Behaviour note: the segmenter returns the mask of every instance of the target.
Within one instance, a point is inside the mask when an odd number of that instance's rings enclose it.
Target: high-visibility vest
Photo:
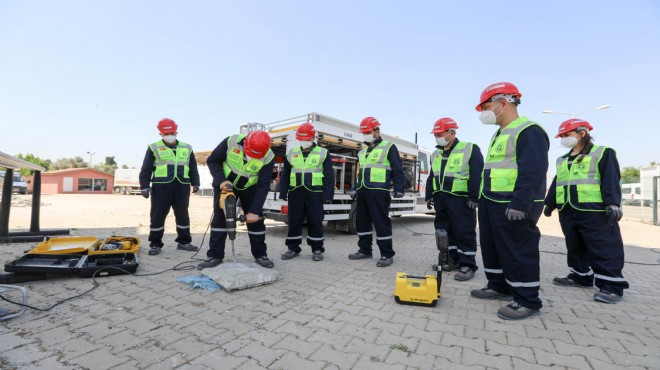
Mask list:
[[[557,175],[556,184],[556,198],[557,208],[561,210],[568,204],[577,210],[586,211],[595,211],[604,212],[604,207],[601,189],[601,175],[598,165],[607,147],[594,145],[588,154],[583,155],[581,154],[574,160],[569,169],[568,162],[569,158],[563,156],[558,158],[556,162],[556,171]]]
[[[228,137],[227,142],[227,149],[226,158],[223,164],[223,171],[227,180],[231,182],[236,189],[240,190],[244,190],[256,184],[258,180],[259,172],[263,166],[271,162],[274,158],[274,153],[269,149],[264,158],[253,158],[246,162],[244,158],[244,147],[238,143],[247,135],[241,134]]]
[[[294,190],[301,187],[313,192],[323,192],[323,165],[328,153],[327,149],[316,146],[310,151],[305,159],[302,149],[298,146],[290,150],[287,155],[287,160],[292,166],[290,175],[289,190]]]
[[[431,158],[434,177],[433,182],[433,194],[441,191],[461,196],[467,196],[469,175],[470,171],[469,161],[472,153],[473,144],[465,142],[458,142],[452,150],[447,160],[443,174],[441,179],[440,173],[442,169],[443,153],[443,149],[436,149]],[[445,189],[445,182],[447,178],[453,178],[452,184],[450,189]]]
[[[358,157],[360,166],[358,177],[359,189],[363,187],[369,189],[389,190],[392,170],[388,158],[389,151],[393,144],[383,140],[377,145],[367,154],[367,148],[363,149],[358,153]]]
[[[153,152],[155,160],[154,164],[155,168],[151,182],[154,183],[169,183],[176,180],[183,184],[190,184],[189,169],[190,156],[192,152],[192,146],[177,140],[176,153],[161,140],[148,146]]]
[[[527,121],[519,119],[514,121],[500,131],[499,135],[495,134],[491,140],[485,161],[481,184],[481,195],[490,200],[501,203],[508,203],[511,201],[513,192],[518,176],[518,168],[516,154],[517,139],[522,131],[530,127],[535,126],[542,127],[531,121]],[[493,193],[489,196],[484,193],[485,180],[487,175],[490,179],[490,188],[486,190]],[[543,196],[532,201],[536,202],[543,202]]]

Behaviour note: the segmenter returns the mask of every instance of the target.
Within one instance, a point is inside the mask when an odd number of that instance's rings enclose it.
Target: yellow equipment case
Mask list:
[[[439,289],[438,278],[432,275],[418,276],[408,275],[404,272],[397,272],[394,297],[397,303],[406,304],[428,306],[436,306],[438,299],[441,294]]]
[[[135,273],[139,265],[138,255],[140,244],[140,239],[134,237],[120,236],[113,236],[101,240],[93,236],[53,237],[40,243],[20,258],[5,264],[5,271],[20,274],[55,274],[76,275],[82,277],[103,276]]]

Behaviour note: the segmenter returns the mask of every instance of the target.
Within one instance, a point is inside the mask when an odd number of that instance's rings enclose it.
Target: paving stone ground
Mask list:
[[[435,308],[398,305],[393,298],[395,272],[431,273],[430,266],[437,257],[431,216],[393,218],[395,261],[390,268],[377,268],[374,260],[349,261],[346,256],[356,250],[356,236],[327,230],[325,261],[313,262],[309,247],[295,259],[283,261],[278,256],[285,251],[286,226],[269,222],[266,242],[281,278],[273,284],[235,292],[191,290],[184,284],[176,282],[177,277],[195,275],[196,270],[167,270],[178,264],[193,266],[192,253],[175,250],[172,219],[167,220],[166,248],[160,256],[147,256],[148,208],[142,226],[75,228],[71,234],[105,236],[116,234],[138,235],[143,242],[138,273],[142,275],[165,271],[159,275],[99,277],[100,286],[88,294],[62,304],[47,312],[29,310],[19,317],[0,323],[0,369],[331,369],[525,369],[544,368],[597,369],[660,369],[660,253],[648,246],[656,246],[660,228],[648,229],[648,245],[626,245],[626,266],[623,273],[631,285],[621,303],[612,306],[592,301],[593,289],[563,288],[550,284],[553,277],[566,275],[563,237],[544,235],[541,241],[541,295],[544,306],[539,317],[512,322],[499,319],[495,312],[506,303],[477,300],[468,296],[471,289],[483,287],[486,281],[481,269],[470,282],[455,282],[452,271],[444,274],[441,300]],[[92,280],[71,277],[23,283],[30,290],[29,304],[44,307],[92,288]],[[200,243],[208,218],[209,198],[193,201],[191,207],[204,207],[204,217],[193,218],[194,241]],[[35,243],[0,244],[0,257],[5,262],[15,259]],[[252,261],[244,228],[237,236],[238,261]],[[207,242],[196,258],[204,258]],[[8,303],[0,302],[1,308],[14,309]],[[19,298],[14,293],[6,292],[7,298]]]

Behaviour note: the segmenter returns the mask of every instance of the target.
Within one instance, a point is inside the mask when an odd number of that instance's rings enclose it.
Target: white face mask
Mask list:
[[[448,145],[449,142],[443,137],[436,137],[436,143],[440,146],[444,146]]]
[[[168,143],[172,143],[176,142],[176,135],[164,135],[163,137],[162,135],[163,140]]]
[[[486,125],[493,125],[497,124],[496,120],[498,116],[503,112],[501,111],[497,116],[493,110],[483,110],[480,115],[479,118],[482,123]]]
[[[568,136],[566,137],[562,137],[561,140],[561,145],[567,148],[574,148],[577,144],[579,140],[576,137],[572,136]]]
[[[307,149],[311,147],[313,143],[313,141],[300,141],[300,145],[303,149]]]
[[[377,139],[373,136],[373,132],[372,134],[364,134],[364,142],[371,143],[375,141]]]

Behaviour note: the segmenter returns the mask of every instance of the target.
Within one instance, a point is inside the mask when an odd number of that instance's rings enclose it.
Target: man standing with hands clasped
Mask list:
[[[376,263],[378,267],[390,266],[393,262],[394,251],[392,244],[392,232],[391,221],[388,214],[391,200],[390,195],[390,183],[393,183],[394,191],[393,198],[400,198],[404,197],[404,179],[401,161],[397,147],[392,143],[382,139],[380,135],[379,121],[372,117],[367,117],[360,123],[360,131],[364,136],[364,141],[367,146],[358,153],[359,165],[358,179],[355,191],[352,196],[357,201],[356,212],[356,225],[359,251],[348,256],[349,260],[368,259],[373,258],[372,253],[372,223],[376,230],[376,241],[381,253],[381,259]]]
[[[324,233],[323,229],[324,209],[324,204],[330,204],[334,196],[334,174],[331,157],[327,150],[314,143],[316,132],[312,123],[304,123],[296,130],[296,139],[301,144],[291,149],[284,160],[284,167],[281,177],[279,199],[288,200],[288,234],[286,240],[287,251],[280,256],[284,260],[289,260],[299,255],[302,250],[300,246],[302,242],[302,225],[306,218],[308,228],[307,243],[312,249],[312,261],[323,261],[324,246]]]
[[[480,241],[485,273],[488,280],[487,286],[482,289],[472,290],[471,297],[482,299],[513,300],[510,304],[499,309],[498,316],[503,319],[516,320],[539,314],[542,303],[539,297],[540,281],[540,261],[539,252],[540,232],[536,224],[543,210],[548,162],[549,139],[544,129],[526,117],[518,115],[517,107],[521,102],[521,94],[515,85],[507,82],[501,82],[489,86],[483,91],[476,110],[481,112],[480,119],[484,125],[497,125],[498,129],[491,140],[485,160],[478,216],[480,231]]]

